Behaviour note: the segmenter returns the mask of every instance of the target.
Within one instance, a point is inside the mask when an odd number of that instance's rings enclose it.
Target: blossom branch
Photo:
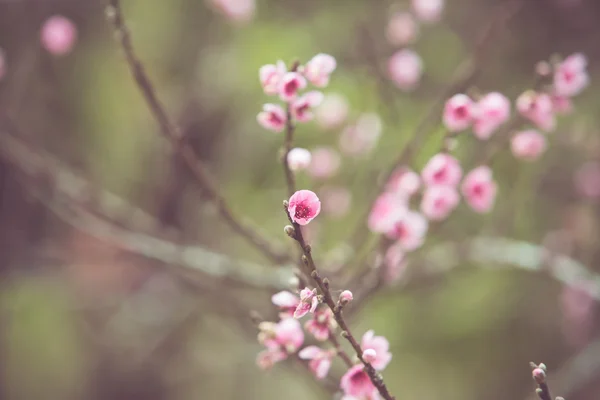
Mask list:
[[[321,292],[322,300],[331,310],[335,319],[342,331],[342,335],[350,344],[354,350],[359,360],[364,364],[366,373],[373,384],[381,396],[386,400],[394,400],[381,376],[370,363],[364,360],[362,348],[353,335],[344,318],[343,313],[343,304],[340,302],[334,302],[330,289],[330,283],[328,279],[321,276],[318,271],[312,255],[312,250],[310,245],[304,239],[300,225],[296,223],[288,211],[288,202],[284,200],[284,208],[290,222],[294,228],[293,235],[289,235],[298,243],[303,254],[302,260],[312,278]]]
[[[537,365],[531,361],[530,365],[532,369],[532,375],[537,385],[536,393],[540,400],[553,400],[546,380],[546,367],[544,363]],[[558,400],[565,400],[560,398],[555,399]]]
[[[217,184],[204,163],[199,159],[191,146],[185,142],[182,133],[170,120],[162,104],[158,98],[154,87],[134,49],[129,30],[125,23],[120,4],[120,0],[109,0],[109,6],[107,10],[108,19],[113,25],[115,32],[123,50],[132,75],[152,114],[157,122],[164,137],[171,142],[174,150],[178,152],[185,165],[193,175],[201,188],[205,191],[210,199],[216,207],[222,219],[229,225],[231,229],[244,238],[258,249],[267,257],[277,263],[288,261],[290,256],[277,249],[265,238],[252,228],[252,224],[243,220],[235,214],[219,191]]]

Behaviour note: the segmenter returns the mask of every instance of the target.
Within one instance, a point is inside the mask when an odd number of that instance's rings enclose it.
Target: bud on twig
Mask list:
[[[290,238],[295,239],[296,237],[296,233],[294,227],[290,225],[286,225],[284,228],[284,231]]]

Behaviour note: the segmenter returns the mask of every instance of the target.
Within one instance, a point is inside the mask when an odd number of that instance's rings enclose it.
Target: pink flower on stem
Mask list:
[[[286,359],[288,355],[283,351],[279,349],[266,349],[257,355],[256,363],[259,368],[263,370],[268,370],[272,368],[276,363]]]
[[[417,173],[405,167],[398,167],[391,175],[386,185],[386,190],[408,198],[418,192],[421,184],[421,178]]]
[[[326,94],[320,106],[315,111],[316,121],[319,126],[324,129],[332,129],[342,124],[347,118],[349,110],[349,106],[346,98],[338,94],[332,93],[334,94]]]
[[[257,122],[264,128],[276,132],[281,132],[285,127],[287,118],[285,110],[281,106],[274,104],[268,103],[263,105],[263,110],[257,116]]]
[[[345,395],[359,399],[366,398],[371,399],[377,394],[377,390],[364,370],[364,365],[359,364],[350,368],[342,377],[340,383],[340,387]]]
[[[318,304],[318,299],[316,289],[303,288],[300,293],[300,302],[294,312],[293,317],[297,319],[301,318],[310,312],[310,313],[314,312]]]
[[[480,166],[469,172],[465,177],[462,184],[461,189],[466,201],[473,210],[479,213],[486,213],[490,211],[494,204],[497,191],[497,184],[494,182],[491,169],[486,166]]]
[[[438,221],[446,219],[458,205],[460,201],[460,196],[454,186],[449,186],[433,185],[435,186],[430,186],[426,189],[421,202],[421,212],[430,220]]]
[[[454,186],[458,185],[462,176],[462,169],[457,159],[450,155],[443,153],[438,153],[432,157],[422,170],[421,176],[425,185],[431,185]]]
[[[321,179],[327,179],[334,175],[339,169],[341,162],[339,154],[331,148],[327,147],[318,147],[312,150],[312,158],[311,163],[308,169],[308,173],[314,178]]]
[[[336,69],[336,59],[330,55],[321,53],[316,55],[305,65],[303,73],[306,78],[316,87],[324,87],[328,85],[331,73]]]
[[[301,148],[293,148],[288,152],[287,159],[288,164],[289,168],[293,171],[297,171],[305,169],[310,165],[311,159],[311,154],[308,150]]]
[[[389,363],[391,361],[392,355],[389,351],[389,343],[385,337],[381,336],[375,336],[373,330],[368,330],[363,336],[361,342],[361,348],[365,351],[368,349],[373,349],[376,355],[373,361],[367,361],[377,370],[383,370]]]
[[[288,212],[292,221],[300,225],[306,225],[316,217],[320,213],[321,203],[318,197],[314,192],[307,190],[298,190],[290,198],[288,204]]]
[[[349,212],[352,201],[352,195],[348,189],[343,187],[326,187],[321,190],[321,195],[323,206],[322,205],[323,211],[333,217],[338,218],[345,216]]]
[[[292,293],[288,291],[282,291],[275,294],[270,298],[273,304],[279,307],[281,319],[288,318],[292,317],[294,312],[298,306],[300,302],[299,297]]]
[[[418,248],[422,245],[428,229],[428,224],[427,220],[422,214],[406,209],[396,212],[391,218],[390,222],[391,226],[385,233],[387,237],[393,240],[397,240],[405,251],[412,251]]]
[[[517,158],[527,161],[533,161],[539,158],[546,149],[546,137],[535,130],[527,130],[516,133],[511,140],[511,148],[513,155]]]
[[[254,16],[256,5],[254,0],[209,0],[212,5],[218,9],[225,17],[235,22],[249,22]]]
[[[316,107],[322,102],[323,98],[323,94],[318,91],[310,91],[299,97],[291,103],[291,111],[292,117],[296,120],[300,122],[307,122],[312,120],[314,116],[312,110],[312,109]]]
[[[403,247],[398,242],[388,248],[385,255],[384,260],[384,267],[385,265],[384,274],[385,280],[389,283],[394,283],[398,281],[402,275],[406,268],[405,251]]]
[[[388,40],[392,45],[399,46],[404,46],[415,41],[419,32],[419,26],[417,22],[411,14],[407,12],[398,12],[391,17],[387,25],[386,36]]]
[[[322,379],[326,377],[328,373],[331,366],[332,359],[335,354],[335,351],[329,350],[324,350],[316,346],[308,346],[300,351],[298,355],[300,359],[310,360],[309,365],[311,370],[317,379]]]
[[[306,80],[300,73],[296,72],[287,72],[282,76],[279,86],[279,95],[281,99],[286,102],[290,102],[296,99],[299,91],[304,89],[307,84]]]
[[[474,123],[473,130],[476,137],[483,140],[488,140],[495,131],[510,118],[511,103],[505,96],[497,92],[493,92],[487,94],[480,99],[477,104],[477,115]]]
[[[290,318],[286,318],[276,323],[268,322],[264,322],[259,325],[260,330],[259,337],[259,342],[267,347],[267,349],[275,351],[282,350],[289,354],[295,353],[302,345],[304,341],[304,334],[301,325],[296,319]]]
[[[375,201],[369,215],[368,222],[368,226],[371,231],[377,233],[384,233],[392,229],[394,222],[393,217],[396,215],[405,211],[407,207],[407,198],[398,195],[394,193],[384,192]]]
[[[443,121],[446,128],[451,132],[458,132],[466,129],[470,127],[475,117],[475,105],[469,96],[462,94],[456,94],[446,101],[443,114]]]
[[[558,65],[556,66],[554,74],[554,93],[560,96],[571,97],[579,94],[589,83],[589,77],[587,71],[587,59],[582,53],[577,53],[569,56]]]
[[[517,100],[517,108],[521,115],[528,119],[535,124],[541,129],[545,131],[551,131],[555,129],[556,125],[556,121],[553,102],[551,96],[545,93],[537,93],[533,91],[527,91],[520,95]]]
[[[71,20],[63,16],[55,15],[46,20],[41,29],[41,42],[44,48],[53,55],[60,56],[69,53],[72,49],[77,38],[77,28]]]
[[[339,301],[343,304],[347,304],[351,302],[353,299],[353,293],[349,290],[343,290],[340,295],[339,297]]]
[[[437,22],[441,19],[441,15],[443,11],[444,7],[444,0],[412,0],[412,6],[415,13],[420,20],[424,22],[431,23]]]
[[[376,113],[363,113],[358,119],[356,123],[345,128],[340,135],[340,149],[344,154],[354,156],[364,155],[373,150],[377,143],[382,131],[382,124],[381,119]]]
[[[275,65],[271,64],[266,65],[262,66],[259,70],[259,77],[261,85],[265,94],[270,95],[275,95],[279,93],[279,89],[281,81],[283,77],[287,71],[286,66],[284,62],[280,60]]]
[[[419,55],[413,51],[408,49],[403,49],[392,55],[388,62],[388,68],[389,76],[399,89],[406,91],[410,91],[416,88],[420,81],[422,75],[423,63]]]
[[[337,324],[330,309],[325,307],[321,307],[314,312],[313,318],[307,321],[304,326],[305,330],[310,333],[314,336],[316,340],[321,341],[326,341],[329,337],[330,333],[337,327]]]
[[[576,173],[574,179],[577,192],[582,196],[591,199],[600,199],[600,163],[596,162],[588,162],[579,168]]]

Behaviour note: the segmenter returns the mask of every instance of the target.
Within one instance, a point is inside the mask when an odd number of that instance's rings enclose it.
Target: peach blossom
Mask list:
[[[494,182],[491,169],[486,166],[481,166],[474,169],[467,174],[464,179],[461,188],[464,197],[467,203],[473,210],[479,213],[486,213],[490,211],[494,204],[497,191],[497,184]]]
[[[459,183],[462,176],[462,169],[457,159],[448,154],[442,153],[438,153],[431,158],[422,170],[421,176],[425,185],[455,186]]]
[[[287,160],[289,167],[292,171],[297,171],[305,169],[310,165],[311,159],[311,154],[308,150],[301,148],[294,148],[289,151],[287,156]]]
[[[407,91],[411,91],[415,89],[419,83],[422,75],[423,63],[419,55],[413,51],[408,49],[403,49],[392,55],[388,62],[388,71],[391,79],[400,90]]]
[[[296,121],[302,122],[306,122],[311,121],[314,117],[312,110],[316,107],[322,102],[323,98],[323,94],[318,91],[311,91],[302,95],[292,102],[290,107],[292,116]]]
[[[329,371],[331,365],[332,359],[335,355],[335,351],[329,350],[324,350],[316,346],[308,346],[300,351],[298,354],[299,358],[306,360],[310,360],[309,363],[309,367],[317,379],[321,380],[326,377]]]
[[[430,220],[438,221],[446,219],[458,205],[460,201],[460,196],[454,186],[449,186],[433,185],[435,186],[430,186],[426,189],[421,202],[421,212]]]
[[[262,66],[259,70],[259,79],[262,87],[265,94],[270,95],[275,95],[279,93],[279,88],[281,81],[283,77],[287,71],[285,63],[280,60],[274,65],[270,64]]]
[[[571,55],[564,60],[555,68],[554,77],[554,93],[560,96],[571,97],[579,94],[589,83],[589,77],[587,73],[587,59],[582,53],[577,53]]]
[[[343,187],[326,187],[321,190],[322,206],[323,211],[333,217],[338,218],[345,216],[350,210],[352,199],[352,195],[348,189]]]
[[[56,15],[47,19],[43,25],[41,31],[41,42],[43,47],[49,52],[54,55],[59,56],[65,55],[71,51],[77,39],[77,29],[74,23],[69,19],[60,15]]]
[[[431,23],[437,22],[441,19],[441,15],[443,11],[445,0],[412,0],[412,6],[414,11],[416,15],[420,20],[424,22]]]
[[[270,298],[273,304],[279,307],[281,319],[288,318],[292,317],[294,312],[299,304],[300,300],[298,296],[288,291],[282,291],[275,294]]]
[[[215,7],[226,17],[234,22],[245,23],[250,21],[254,17],[256,5],[254,0],[209,0],[211,4]]]
[[[285,110],[281,106],[274,104],[267,103],[263,105],[263,110],[257,116],[257,120],[260,125],[264,128],[276,132],[282,132],[286,125],[287,116]]]
[[[394,217],[399,213],[403,213],[407,207],[407,198],[390,192],[385,192],[376,199],[370,212],[368,220],[368,226],[371,231],[377,233],[384,233],[392,229],[394,225]]]
[[[278,87],[279,95],[282,101],[289,102],[296,99],[300,90],[303,90],[307,85],[306,79],[298,72],[286,72],[282,77]]]
[[[509,100],[502,94],[497,92],[493,92],[487,94],[480,99],[477,104],[477,113],[474,124],[473,129],[475,136],[483,140],[488,140],[495,131],[510,118],[511,104]]]
[[[307,321],[304,326],[305,330],[310,333],[314,336],[316,340],[321,341],[325,341],[329,339],[330,333],[337,327],[337,323],[333,317],[332,310],[326,307],[321,307],[314,312],[313,318]]]
[[[361,342],[361,348],[365,351],[368,349],[372,349],[376,354],[374,360],[368,362],[377,370],[383,370],[389,363],[391,361],[392,355],[389,351],[389,343],[385,337],[381,336],[375,336],[373,330],[368,330],[363,336]]]
[[[316,289],[303,288],[300,293],[300,302],[294,312],[293,317],[297,319],[301,318],[310,312],[310,314],[314,312],[318,304],[318,300],[316,292]]]
[[[340,149],[345,155],[356,156],[365,155],[374,149],[381,134],[382,130],[382,124],[381,119],[376,113],[363,113],[357,120],[356,124],[346,127],[342,132],[339,143]]]
[[[298,190],[290,198],[288,204],[288,212],[292,221],[300,225],[306,225],[316,217],[320,213],[321,207],[321,202],[315,193],[309,190]]]
[[[443,114],[443,121],[447,130],[451,132],[458,132],[466,129],[470,127],[474,119],[475,113],[475,105],[471,99],[466,94],[456,94],[446,101]]]
[[[511,140],[511,149],[514,156],[527,161],[533,161],[539,158],[546,149],[546,137],[535,130],[527,130],[516,133]]]
[[[364,365],[359,364],[350,368],[342,377],[340,383],[340,387],[345,395],[352,396],[355,398],[373,398],[377,390],[364,370]]]
[[[329,147],[317,147],[312,150],[312,156],[311,163],[308,169],[308,173],[314,178],[321,179],[326,179],[331,177],[336,174],[341,164],[341,160],[339,155],[336,151]]]
[[[537,93],[533,91],[527,91],[520,95],[517,100],[517,108],[521,115],[533,122],[539,128],[545,131],[553,131],[556,126],[556,120],[554,112],[554,107],[552,99],[547,93]]]
[[[389,222],[391,226],[385,233],[387,237],[393,240],[397,240],[405,251],[412,251],[418,248],[422,245],[428,229],[428,224],[427,220],[422,214],[406,209],[396,211],[391,217]]]
[[[418,36],[419,30],[419,26],[417,22],[411,14],[407,12],[397,12],[389,19],[386,31],[386,37],[391,44],[397,46],[404,46],[414,42]]]
[[[303,73],[307,80],[317,87],[326,87],[329,83],[331,73],[336,69],[336,59],[330,55],[321,53],[316,55],[305,65]]]
[[[418,192],[421,185],[421,177],[415,172],[406,167],[398,167],[391,175],[386,185],[386,190],[408,198]]]
[[[331,93],[330,94],[326,94],[320,106],[316,108],[315,113],[316,121],[319,126],[324,129],[332,129],[341,125],[347,118],[349,110],[349,106],[346,98],[339,94]]]

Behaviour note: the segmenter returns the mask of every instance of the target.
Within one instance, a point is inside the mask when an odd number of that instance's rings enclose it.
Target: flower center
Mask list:
[[[297,91],[298,87],[296,80],[292,80],[285,84],[284,90],[287,95],[292,95]]]
[[[300,204],[296,206],[295,213],[295,218],[298,219],[304,219],[308,217],[310,213],[310,209],[307,205]]]
[[[368,384],[369,378],[367,374],[363,371],[359,370],[350,377],[350,380],[354,386],[362,386],[366,384]]]

